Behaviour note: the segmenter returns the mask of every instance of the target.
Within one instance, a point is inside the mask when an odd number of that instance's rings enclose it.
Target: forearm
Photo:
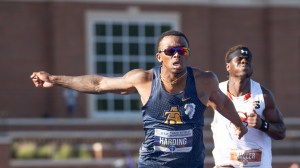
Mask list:
[[[285,138],[286,127],[285,126],[283,123],[269,123],[269,127],[267,131],[264,132],[269,135],[272,138],[276,140],[281,140]]]
[[[235,134],[237,135],[238,139],[241,139],[248,131],[247,127],[243,124],[233,105],[229,99],[229,103],[225,103],[222,107],[221,105],[219,109],[218,107],[217,109],[221,115],[222,115],[230,121],[235,127]]]
[[[102,79],[102,78],[103,77],[94,75],[76,76],[77,77],[69,76],[64,76],[50,75],[49,78],[50,82],[54,84],[54,85],[58,85],[64,87],[76,90],[81,92],[90,93],[100,93],[101,91],[99,86]]]
[[[260,119],[262,118],[260,117],[259,121],[262,121],[259,125],[260,127],[259,129],[263,131],[267,134],[272,138],[276,140],[280,140],[285,138],[286,128],[281,111],[279,109],[276,105],[275,99],[271,91],[268,90],[263,87],[262,87],[265,103],[265,108],[263,113],[264,117],[266,123],[267,122],[269,126],[268,125],[269,128],[265,130],[261,128],[266,124]]]
[[[242,126],[242,122],[239,116],[236,111],[234,106],[230,100],[228,99],[227,101],[226,99],[222,106],[218,107],[217,110],[218,112],[234,124],[235,126],[240,127]]]

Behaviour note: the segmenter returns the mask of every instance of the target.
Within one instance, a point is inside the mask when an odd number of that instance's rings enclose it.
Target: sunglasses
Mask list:
[[[180,55],[183,56],[188,56],[189,54],[189,48],[183,47],[168,47],[170,48],[163,49],[158,51],[159,53],[164,52],[165,55],[170,56],[174,56],[176,52]]]

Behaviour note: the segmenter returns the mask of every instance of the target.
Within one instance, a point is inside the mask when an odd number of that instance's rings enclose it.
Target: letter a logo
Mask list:
[[[173,125],[174,124],[183,124],[182,120],[181,119],[180,113],[177,107],[171,107],[171,110],[166,112],[165,113],[166,119],[164,123],[167,124]]]

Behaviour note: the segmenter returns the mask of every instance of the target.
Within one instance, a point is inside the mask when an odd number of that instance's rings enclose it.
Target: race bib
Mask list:
[[[154,150],[157,151],[170,152],[175,153],[175,152],[179,153],[180,152],[189,152],[192,150],[193,138],[193,130],[189,129],[190,130],[170,131],[159,129],[155,129],[154,136]]]
[[[230,158],[231,162],[235,165],[243,166],[244,167],[250,167],[259,166],[261,163],[262,151],[259,149],[250,149],[248,150],[231,150],[230,154]]]

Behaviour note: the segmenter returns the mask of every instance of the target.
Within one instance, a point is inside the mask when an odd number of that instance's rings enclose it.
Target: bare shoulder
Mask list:
[[[194,76],[198,84],[198,82],[205,84],[218,84],[218,78],[216,74],[214,72],[210,71],[205,71],[201,69],[197,68],[192,68],[193,70]]]
[[[268,89],[261,85],[262,93],[263,91],[264,96],[273,96],[273,93]]]
[[[134,69],[130,71],[125,74],[124,77],[125,79],[133,83],[143,83],[148,82],[152,80],[152,69],[150,70],[136,69]]]
[[[193,70],[196,86],[198,96],[200,100],[203,104],[207,104],[208,100],[215,96],[213,95],[217,95],[218,91],[218,79],[215,73],[214,73],[210,71],[205,71],[197,68],[193,68]]]
[[[261,87],[263,94],[264,99],[266,103],[266,105],[273,106],[275,106],[275,99],[273,94],[272,91],[271,91],[263,86],[261,84]]]
[[[137,90],[141,97],[141,99],[143,106],[148,100],[150,95],[151,89],[153,69],[149,70],[135,69],[128,72],[128,73],[124,75],[125,80],[130,82],[132,86],[134,86],[136,90]]]

